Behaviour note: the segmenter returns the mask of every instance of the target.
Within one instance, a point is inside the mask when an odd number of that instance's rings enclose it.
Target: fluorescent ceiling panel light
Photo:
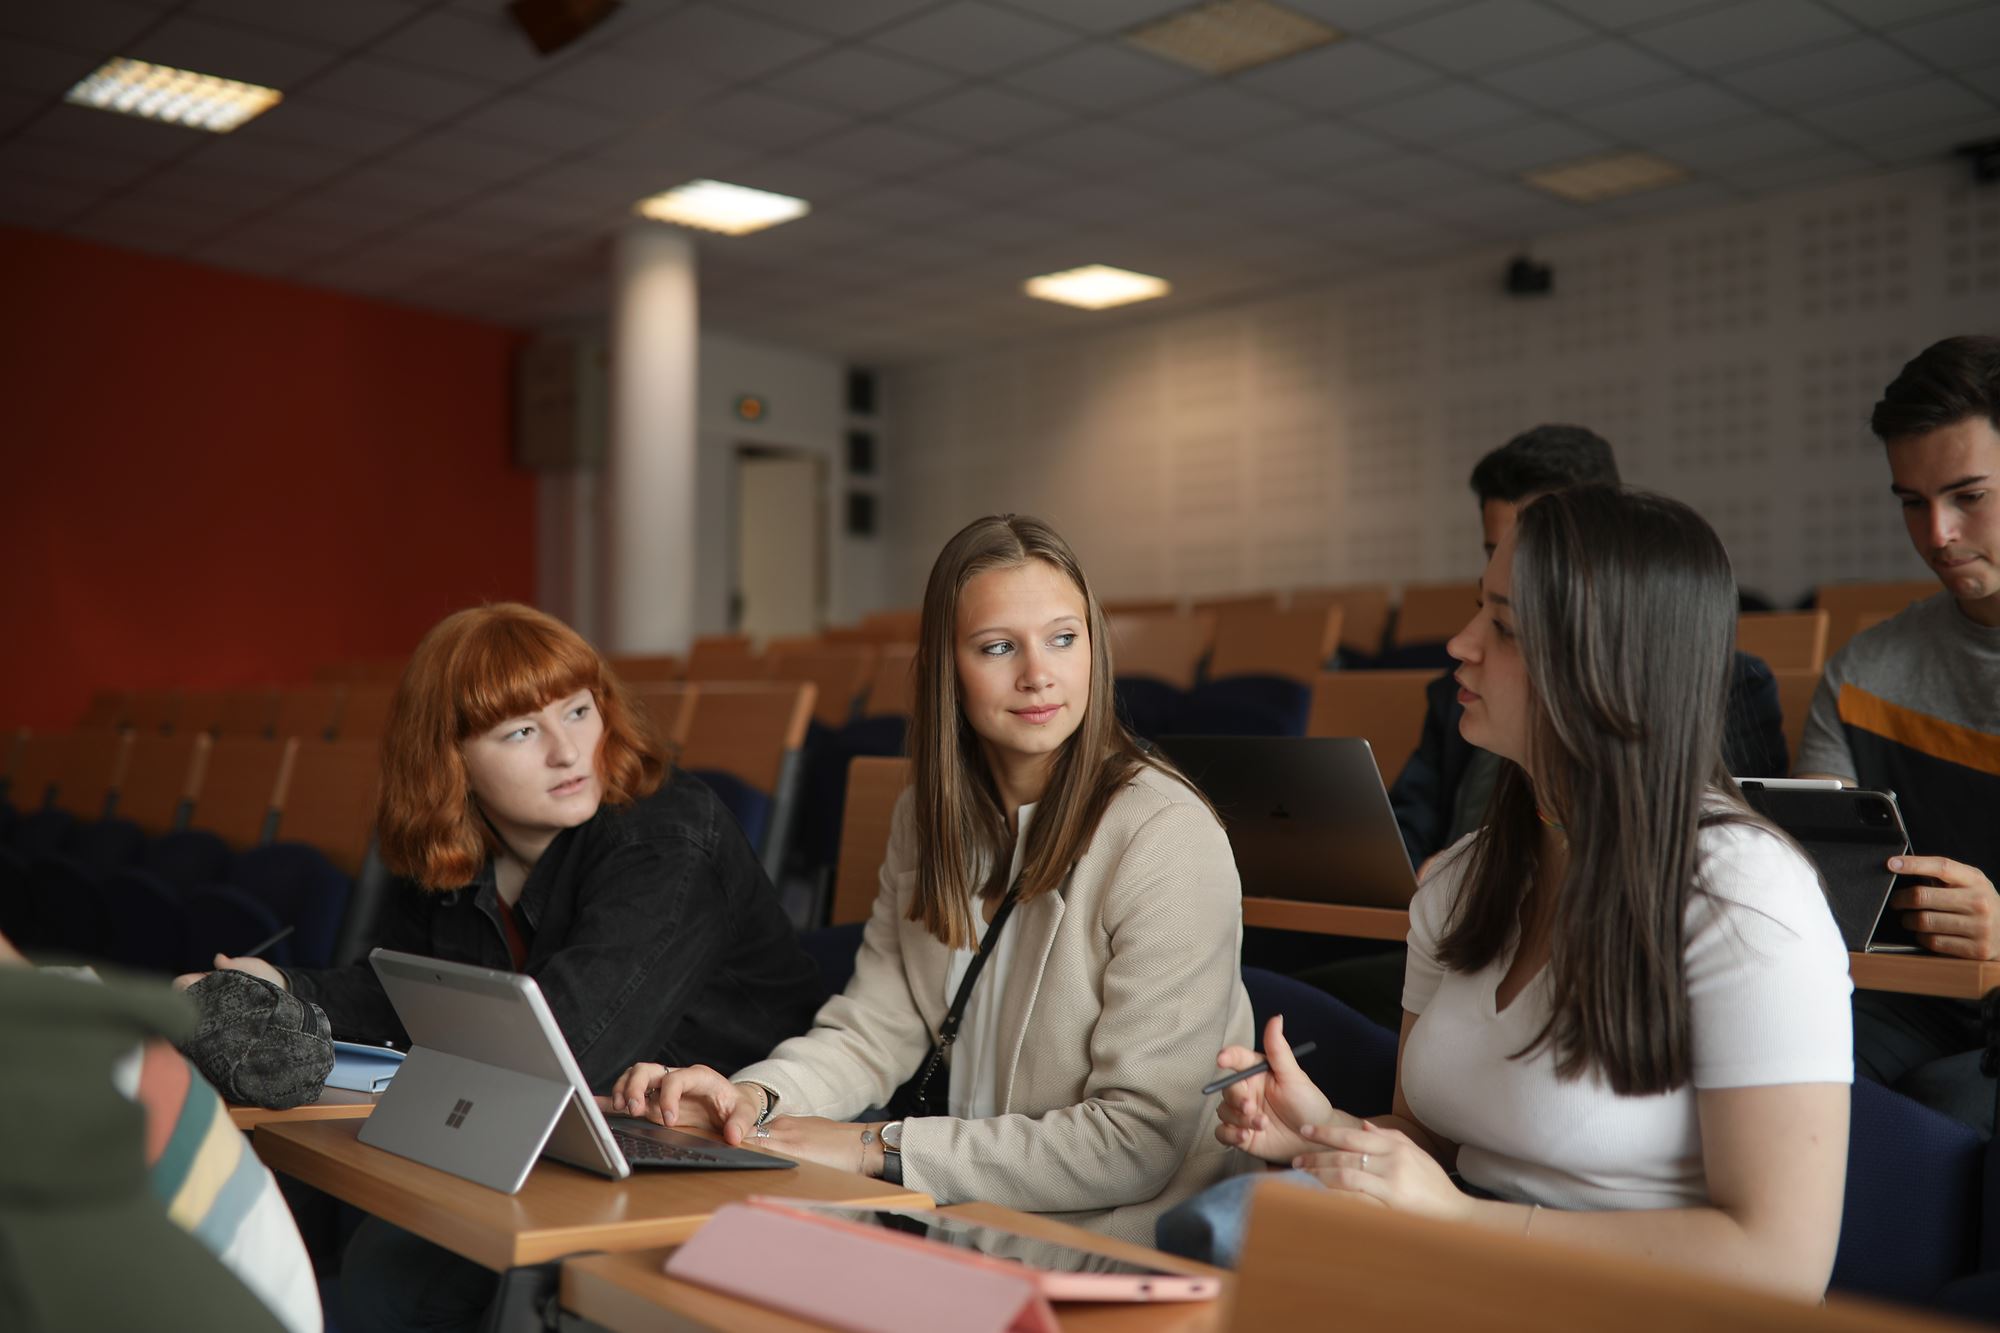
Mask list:
[[[113,58],[69,90],[64,99],[70,103],[218,133],[227,133],[275,106],[284,96],[276,89],[127,58]]]
[[[695,180],[637,202],[635,211],[652,219],[728,235],[744,235],[802,217],[810,211],[810,205],[802,199],[706,179]]]
[[[1592,203],[1682,183],[1690,177],[1685,168],[1652,154],[1638,151],[1624,151],[1590,157],[1523,173],[1524,182],[1573,202]]]
[[[1232,74],[1340,40],[1344,34],[1329,25],[1266,0],[1209,0],[1192,8],[1135,27],[1124,34],[1125,42],[1162,58],[1215,76]]]
[[[1091,265],[1030,278],[1023,285],[1028,296],[1091,310],[1103,309],[1164,296],[1172,290],[1170,284],[1161,278],[1103,265]]]

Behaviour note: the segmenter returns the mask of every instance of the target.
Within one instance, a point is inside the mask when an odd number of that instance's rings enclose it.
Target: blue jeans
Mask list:
[[[1280,1171],[1257,1171],[1226,1178],[1161,1215],[1156,1222],[1155,1248],[1174,1255],[1222,1267],[1236,1267],[1246,1231],[1251,1192],[1261,1183],[1274,1179],[1325,1189],[1314,1175],[1295,1169]]]
[[[354,1232],[343,1259],[338,1302],[332,1322],[344,1333],[442,1333],[446,1330],[478,1329],[499,1285],[496,1273],[376,1217],[370,1216]]]

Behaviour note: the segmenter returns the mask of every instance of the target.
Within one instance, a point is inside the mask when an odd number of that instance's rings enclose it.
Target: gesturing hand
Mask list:
[[[1942,857],[1904,856],[1889,859],[1888,868],[1901,875],[1930,877],[1938,883],[1925,885],[1903,885],[1891,896],[1891,906],[1903,912],[1905,925],[1916,934],[1924,948],[1943,955],[1984,960],[2000,959],[2000,898],[1988,876],[1976,867]]]
[[[1264,1055],[1271,1069],[1222,1090],[1216,1139],[1267,1161],[1284,1162],[1313,1147],[1299,1132],[1308,1124],[1354,1122],[1336,1109],[1299,1066],[1284,1035],[1281,1014],[1268,1021],[1264,1036]],[[1216,1064],[1225,1071],[1237,1071],[1254,1065],[1260,1056],[1244,1047],[1230,1046],[1219,1053]]]
[[[1320,1148],[1297,1155],[1292,1164],[1317,1176],[1328,1188],[1372,1199],[1398,1211],[1448,1220],[1463,1220],[1470,1214],[1471,1200],[1455,1186],[1436,1159],[1399,1130],[1379,1128],[1368,1121],[1361,1121],[1349,1126],[1309,1125],[1303,1135]]]

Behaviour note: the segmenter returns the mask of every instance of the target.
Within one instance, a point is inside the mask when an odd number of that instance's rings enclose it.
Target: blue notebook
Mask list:
[[[378,1093],[387,1087],[404,1059],[404,1053],[384,1047],[336,1040],[334,1067],[325,1080],[325,1086],[366,1093]]]

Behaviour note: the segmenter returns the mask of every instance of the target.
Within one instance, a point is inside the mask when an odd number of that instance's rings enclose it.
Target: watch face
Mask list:
[[[903,1121],[895,1121],[884,1125],[880,1132],[880,1138],[885,1147],[890,1150],[900,1152]]]

